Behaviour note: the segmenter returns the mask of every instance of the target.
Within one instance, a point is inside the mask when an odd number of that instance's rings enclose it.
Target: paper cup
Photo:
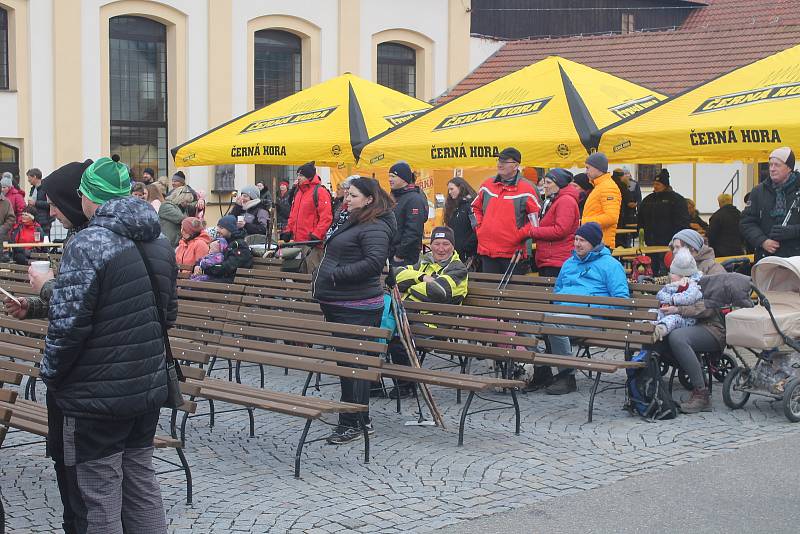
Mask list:
[[[237,222],[244,223],[245,221],[245,217],[243,216],[238,216],[237,220],[239,221]]]
[[[51,267],[49,261],[31,261],[31,266],[34,271],[42,273],[46,273]]]

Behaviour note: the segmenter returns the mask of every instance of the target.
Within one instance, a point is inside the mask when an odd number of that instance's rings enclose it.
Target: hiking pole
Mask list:
[[[517,250],[512,256],[507,267],[505,272],[502,277],[498,285],[497,290],[504,290],[507,286],[511,279],[518,263],[522,255],[522,250]]]
[[[405,310],[402,304],[401,295],[396,284],[392,289],[392,309],[397,323],[398,333],[403,346],[407,353],[412,367],[417,368],[421,368],[410,327]],[[420,382],[419,387],[420,392],[434,420],[434,424],[441,427],[444,431],[445,427],[443,417],[431,394],[427,384]],[[420,420],[417,424],[423,425],[422,414],[420,409]]]
[[[310,240],[306,241],[298,241],[281,243],[277,243],[276,246],[277,249],[284,248],[293,247],[308,246],[312,247],[321,244],[323,240]]]

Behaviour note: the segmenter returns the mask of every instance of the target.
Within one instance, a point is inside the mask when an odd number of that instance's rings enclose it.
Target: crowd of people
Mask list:
[[[555,294],[629,297],[628,279],[622,264],[611,256],[618,226],[637,222],[648,243],[668,245],[673,255],[666,284],[660,292],[652,349],[671,359],[685,371],[694,389],[680,409],[688,414],[712,409],[698,354],[725,348],[724,320],[705,304],[698,282],[702,277],[726,272],[714,257],[754,249],[756,257],[800,255],[800,189],[793,151],[787,147],[772,151],[769,162],[770,178],[755,187],[742,214],[733,205],[730,195],[719,195],[719,209],[706,225],[693,205],[670,188],[669,173],[663,169],[656,178],[653,193],[642,199],[640,187],[625,169],[611,171],[603,153],[588,155],[584,174],[554,167],[541,176],[521,167],[522,154],[511,146],[499,154],[496,173],[475,190],[459,176],[448,181],[443,225],[432,229],[428,253],[422,250],[429,205],[409,164],[401,161],[390,167],[388,194],[373,177],[351,176],[331,195],[321,182],[313,161],[299,167],[294,186],[282,181],[274,200],[264,182],[242,188],[231,212],[207,228],[203,195],[190,188],[182,171],[175,172],[168,187],[148,169],[132,184],[130,170],[115,157],[66,164],[43,179],[38,168],[26,172],[31,187],[27,195],[13,176],[2,176],[0,202],[1,238],[34,244],[47,239],[55,218],[68,230],[58,273],[29,270],[30,281],[38,296],[4,300],[6,312],[18,319],[50,318],[40,376],[48,388],[48,451],[54,462],[64,510],[65,532],[117,532],[123,521],[128,531],[166,532],[164,510],[152,463],[152,441],[167,392],[164,330],[176,320],[176,278],[179,271],[196,280],[228,281],[253,262],[248,236],[270,233],[273,204],[280,240],[305,246],[306,269],[312,273],[312,292],[327,321],[366,326],[381,326],[386,306],[386,283],[396,285],[404,300],[460,304],[468,293],[469,270],[493,273],[525,273],[532,266],[542,275],[555,277]],[[536,368],[525,390],[560,395],[577,390],[574,369]],[[343,414],[327,442],[340,445],[375,431],[369,413]],[[341,401],[369,405],[371,383],[342,377]],[[569,336],[547,335],[545,341],[550,353],[572,355]],[[393,363],[409,365],[409,354],[396,336],[388,344]],[[409,396],[414,385],[400,381],[392,396]],[[591,305],[581,317],[591,317]]]

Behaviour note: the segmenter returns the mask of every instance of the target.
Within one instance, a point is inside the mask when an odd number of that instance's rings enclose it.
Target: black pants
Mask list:
[[[556,278],[560,274],[561,267],[555,267],[550,266],[546,267],[542,267],[538,268],[538,275],[541,277],[551,277]]]
[[[378,327],[381,323],[383,309],[371,310],[363,310],[326,304],[320,304],[326,321],[362,326]],[[365,380],[360,380],[341,377],[341,401],[346,402],[367,405],[369,404],[369,394],[371,383]],[[362,424],[369,424],[369,412],[356,413],[358,414],[339,413],[339,425],[358,428]],[[340,364],[348,367],[365,368],[362,366]],[[338,349],[344,352],[356,352],[343,349]]]
[[[481,255],[481,272],[499,274],[504,274],[508,268],[511,260],[511,258],[498,258]],[[529,273],[529,265],[526,259],[520,259],[514,269],[513,274],[518,275],[523,275]]]
[[[63,447],[70,502],[75,515],[76,531],[82,534],[100,532],[111,534],[146,532],[156,534],[166,534],[167,530],[165,514],[159,485],[152,465],[153,441],[159,418],[159,409],[133,418],[107,420],[63,417]]]
[[[75,514],[72,508],[69,497],[69,488],[64,460],[63,427],[63,413],[57,405],[54,394],[48,390],[46,397],[46,401],[48,420],[47,455],[53,460],[57,483],[63,508],[62,525],[65,534],[74,534],[78,532],[75,523]]]

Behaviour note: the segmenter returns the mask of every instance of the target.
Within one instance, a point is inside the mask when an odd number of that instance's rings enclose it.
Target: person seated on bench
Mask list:
[[[194,271],[194,275],[203,274],[210,276],[207,281],[232,283],[238,268],[251,269],[253,264],[251,251],[245,240],[245,230],[237,227],[237,218],[231,215],[226,215],[217,222],[217,235],[227,240],[228,246],[224,252],[222,263],[200,267],[201,272]]]
[[[623,267],[603,244],[603,231],[597,222],[587,222],[577,229],[574,240],[574,249],[571,257],[564,262],[554,287],[554,294],[614,297],[629,297],[628,281]],[[526,390],[546,389],[546,393],[554,395],[566,394],[577,390],[574,369],[565,369],[553,378],[550,367],[540,367],[535,369],[534,374]],[[561,355],[572,355],[572,349],[569,337],[565,336],[547,335],[550,353]],[[573,303],[562,303],[571,306],[578,305]]]
[[[403,299],[419,302],[432,302],[446,304],[460,304],[468,293],[468,270],[455,250],[455,236],[452,229],[445,226],[433,228],[430,244],[431,251],[423,256],[416,264],[397,267],[394,271],[396,283]],[[388,350],[393,363],[410,366],[409,357],[398,336],[394,336],[388,345]],[[390,398],[406,398],[413,393],[413,383],[398,381],[398,387],[390,393]]]

